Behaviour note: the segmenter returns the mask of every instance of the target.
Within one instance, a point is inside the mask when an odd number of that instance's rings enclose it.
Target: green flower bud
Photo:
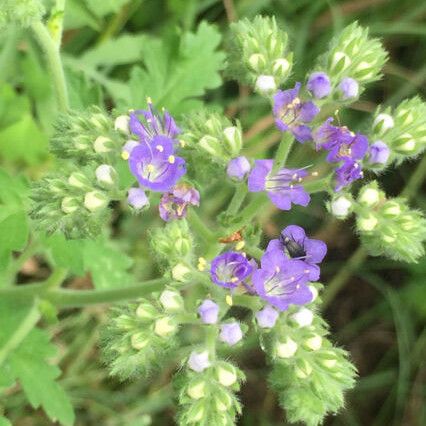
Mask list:
[[[130,119],[129,115],[120,115],[115,119],[114,124],[114,129],[127,136],[130,135],[129,123]]]
[[[116,170],[111,166],[106,164],[102,164],[96,168],[95,173],[97,181],[101,186],[107,189],[113,188],[117,185],[118,181],[118,176]]]
[[[340,195],[342,196],[335,196],[333,200],[330,203],[330,208],[329,206],[330,211],[336,218],[341,219],[346,219],[352,211],[353,204],[350,196]]]
[[[100,154],[107,153],[113,151],[114,147],[114,145],[111,139],[107,137],[103,136],[98,136],[94,142],[94,149],[96,153],[102,153]]]
[[[378,205],[381,200],[383,197],[381,192],[377,188],[370,185],[369,185],[362,188],[358,197],[358,202],[363,205],[371,207]]]
[[[304,346],[313,351],[316,351],[320,349],[322,345],[322,340],[321,336],[317,335],[313,335],[315,336],[310,337],[305,341]]]
[[[42,17],[45,12],[45,8],[40,0],[3,0],[1,7],[0,24],[0,28],[13,24],[17,24],[23,27],[29,27],[33,23],[37,21],[41,21]]]
[[[298,346],[296,342],[290,338],[287,338],[285,342],[278,342],[276,345],[275,350],[278,357],[283,358],[290,358],[294,356],[298,348]]]
[[[348,69],[351,64],[351,59],[344,52],[338,51],[339,52],[335,52],[331,60],[330,73],[331,75],[335,74],[339,74]]]
[[[69,186],[70,185],[73,187],[86,190],[91,188],[92,186],[91,182],[85,174],[81,172],[72,172],[68,179]]]
[[[107,196],[105,194],[98,191],[93,191],[86,193],[84,199],[84,205],[89,211],[94,212],[104,209],[108,204],[109,200]]]
[[[221,412],[225,412],[227,411],[232,407],[233,403],[233,399],[230,394],[226,391],[222,389],[217,389],[214,394],[215,405],[217,410]]]
[[[374,133],[378,135],[382,135],[388,131],[388,130],[393,128],[395,124],[394,121],[393,117],[389,114],[385,113],[379,113],[374,120],[373,125],[373,129]]]
[[[148,302],[142,302],[137,306],[136,311],[136,315],[138,318],[146,320],[150,320],[154,318],[158,315],[158,311],[157,310],[153,305]]]
[[[139,350],[143,349],[144,348],[148,345],[149,341],[148,337],[143,333],[136,333],[131,336],[131,345],[134,349]]]
[[[62,200],[61,204],[61,208],[64,213],[68,214],[72,213],[76,211],[81,207],[81,203],[80,202],[77,198],[73,197],[64,197]]]
[[[266,59],[264,55],[259,53],[254,53],[249,57],[248,61],[250,65],[251,68],[258,73],[260,73],[264,68],[266,64]]]
[[[161,294],[159,300],[163,307],[166,312],[178,312],[184,310],[184,304],[183,299],[179,292],[170,290],[164,290]]]
[[[313,369],[310,363],[303,359],[298,361],[296,365],[295,372],[296,376],[301,379],[305,379],[312,374]]]
[[[230,154],[233,157],[238,155],[242,147],[242,136],[241,129],[235,125],[230,127],[226,127],[223,131],[224,136],[227,144],[226,146],[227,150]]]
[[[369,232],[373,231],[376,227],[378,223],[378,220],[376,216],[372,214],[367,214],[366,216],[362,216],[358,217],[357,222],[357,226],[359,231],[362,232]]]
[[[231,386],[237,382],[238,377],[236,368],[230,364],[228,364],[222,363],[221,365],[217,367],[216,371],[218,380],[223,386],[227,387]]]
[[[177,281],[180,282],[185,282],[189,278],[191,273],[191,269],[184,264],[180,263],[179,263],[172,268],[172,278]]]
[[[156,320],[154,326],[154,333],[161,337],[166,337],[171,335],[175,333],[177,329],[177,326],[170,317],[163,317]]]
[[[191,398],[196,400],[205,397],[205,391],[206,385],[204,380],[197,380],[199,381],[195,381],[195,383],[191,383],[187,390],[187,393]]]

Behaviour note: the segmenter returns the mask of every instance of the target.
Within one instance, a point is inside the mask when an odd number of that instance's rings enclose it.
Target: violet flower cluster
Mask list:
[[[319,280],[320,274],[319,266],[327,252],[326,244],[319,240],[308,238],[303,228],[292,224],[282,231],[279,239],[272,240],[261,258],[259,267],[254,259],[248,260],[245,255],[237,252],[225,252],[214,258],[211,263],[210,276],[213,283],[219,286],[233,290],[240,286],[246,292],[254,297],[259,297],[280,311],[286,311],[290,305],[303,305],[312,301],[313,295],[307,283]],[[271,323],[276,316],[273,311],[269,308],[258,315],[259,325]]]
[[[123,146],[123,158],[128,160],[130,170],[137,180],[141,187],[129,189],[128,201],[130,205],[136,209],[140,209],[148,205],[148,198],[145,194],[145,188],[154,192],[163,193],[159,206],[159,214],[163,220],[168,221],[185,217],[188,205],[199,206],[199,194],[197,190],[186,183],[178,184],[178,182],[186,172],[185,160],[176,154],[179,144],[176,138],[181,131],[170,114],[166,111],[161,115],[154,109],[152,103],[148,99],[148,109],[130,112],[129,129],[139,140],[130,140]]]

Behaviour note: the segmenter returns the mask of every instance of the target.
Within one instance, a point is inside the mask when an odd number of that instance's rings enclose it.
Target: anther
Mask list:
[[[170,164],[174,164],[175,160],[175,156],[171,155],[168,157],[168,161]]]

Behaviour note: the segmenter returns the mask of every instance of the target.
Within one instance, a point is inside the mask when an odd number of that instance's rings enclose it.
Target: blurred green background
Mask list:
[[[116,106],[134,66],[143,66],[144,52],[152,46],[153,37],[163,40],[163,47],[173,54],[177,34],[182,31],[194,31],[200,21],[206,20],[219,26],[226,42],[229,21],[258,14],[275,15],[280,25],[288,32],[295,59],[293,81],[302,80],[333,35],[355,20],[370,28],[371,34],[382,39],[391,56],[381,81],[369,87],[360,100],[340,116],[345,124],[362,131],[370,112],[380,103],[395,105],[405,98],[418,93],[424,98],[426,87],[426,2],[421,0],[150,0],[67,0],[63,51],[72,107],[79,109],[96,102],[111,108]],[[412,266],[383,259],[354,257],[358,244],[351,221],[340,223],[325,214],[323,195],[318,194],[310,209],[296,209],[285,215],[272,209],[262,216],[266,236],[276,236],[282,224],[293,221],[306,227],[318,238],[325,239],[330,249],[323,270],[323,283],[339,290],[329,298],[324,314],[331,325],[335,340],[350,351],[361,376],[357,386],[348,396],[346,409],[337,416],[326,420],[328,425],[426,425],[424,352],[426,348],[426,260]],[[144,380],[122,384],[110,379],[100,360],[98,345],[99,330],[107,317],[105,306],[61,313],[61,321],[49,328],[60,350],[58,361],[64,373],[61,380],[76,407],[77,425],[137,426],[173,424],[173,400],[169,380],[175,366],[173,358],[166,369],[148,381]],[[20,29],[9,29],[0,35],[0,165],[13,174],[23,174],[32,179],[40,177],[53,165],[47,151],[48,140],[56,113],[50,78],[45,69],[42,55],[30,34]],[[220,89],[208,91],[206,101],[241,119],[246,132],[246,152],[264,157],[279,139],[279,134],[274,130],[267,103],[232,81],[226,81]],[[248,378],[240,397],[245,408],[239,425],[285,425],[274,394],[267,390],[265,360],[255,341],[249,341],[238,359]],[[13,424],[19,426],[51,425],[41,411],[33,413],[17,387],[2,401]],[[412,161],[397,169],[391,169],[379,178],[389,195],[398,195],[406,184],[418,162]],[[40,259],[32,258],[25,264],[20,277],[21,281],[45,274],[46,267]],[[425,187],[420,180],[411,201],[414,207],[424,209],[426,205]],[[89,276],[71,283],[75,288],[88,286]],[[139,219],[133,220],[122,232],[140,225]],[[149,93],[139,93],[136,98],[143,100]]]

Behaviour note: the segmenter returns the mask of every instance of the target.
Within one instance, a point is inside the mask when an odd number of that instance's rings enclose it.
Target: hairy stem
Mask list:
[[[247,184],[246,182],[242,182],[237,185],[233,196],[228,207],[227,212],[228,213],[232,215],[235,215],[238,211],[246,196],[248,191]]]
[[[275,156],[275,159],[273,169],[273,173],[285,166],[287,160],[293,144],[294,140],[293,135],[289,132],[284,132]]]
[[[69,108],[68,95],[64,72],[61,59],[60,57],[59,46],[52,38],[46,26],[41,22],[35,22],[31,27],[36,38],[41,48],[45,54],[48,68],[51,74],[54,88],[55,89],[58,107],[61,112],[66,112]]]

